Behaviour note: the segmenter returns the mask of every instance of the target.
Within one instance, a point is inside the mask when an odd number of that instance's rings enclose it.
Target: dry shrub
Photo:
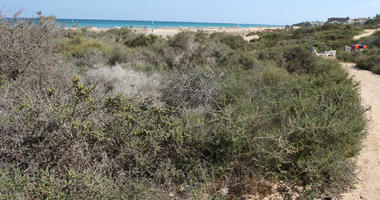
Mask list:
[[[188,32],[182,32],[172,37],[168,42],[168,46],[162,46],[165,48],[160,49],[159,53],[163,56],[164,60],[169,67],[179,68],[183,68],[187,66],[212,65],[215,64],[215,59],[212,59],[213,55],[213,52],[211,48],[212,44],[206,44],[206,41],[200,41],[199,34]]]
[[[50,17],[41,17],[35,22],[24,19],[19,19],[16,14],[14,17],[9,19],[2,17],[0,19],[0,72],[15,81],[21,73],[22,74],[31,68],[35,70],[44,70],[44,67],[55,64],[54,54],[58,49],[52,40],[57,31],[55,24],[54,18]]]
[[[165,81],[164,87],[161,90],[162,96],[161,100],[171,106],[178,107],[182,107],[195,108],[201,106],[206,107],[212,105],[214,100],[218,95],[222,88],[221,81],[223,77],[223,74],[219,75],[215,74],[215,72],[208,68],[203,69],[190,70],[174,73],[168,76]]]
[[[111,172],[117,177],[127,174],[160,177],[161,168],[170,167],[170,163],[166,163],[168,154],[174,146],[169,146],[162,148],[172,140],[177,140],[177,124],[172,117],[172,111],[154,106],[150,100],[136,102],[121,96],[115,96],[107,98],[98,98],[93,95],[93,88],[85,87],[80,81],[79,77],[74,77],[73,86],[66,96],[55,99],[55,93],[45,99],[35,98],[27,94],[19,96],[21,105],[13,105],[15,113],[8,113],[8,120],[2,118],[2,125],[0,129],[3,139],[0,145],[0,167],[7,167],[14,166],[23,170],[33,172],[50,167],[62,172],[71,169],[79,171],[90,169],[105,173]],[[16,87],[13,91],[19,91]],[[12,92],[8,89],[3,91]]]
[[[146,74],[129,69],[123,69],[120,65],[110,68],[104,67],[100,67],[96,69],[89,70],[86,75],[86,79],[88,83],[96,86],[98,90],[102,93],[123,94],[130,97],[134,97],[139,96],[144,98],[149,97],[155,98],[159,95],[159,91],[160,83],[161,78],[159,74],[154,74],[148,77]]]
[[[189,51],[193,50],[194,46],[194,33],[188,32],[181,32],[176,35],[168,41],[169,46],[176,48],[178,48],[184,51]]]

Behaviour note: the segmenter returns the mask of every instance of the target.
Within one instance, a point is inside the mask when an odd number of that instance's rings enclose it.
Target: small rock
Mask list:
[[[292,196],[291,200],[292,198],[292,200],[296,200],[300,198],[301,196],[301,194],[297,193],[293,193]]]
[[[226,188],[223,188],[218,191],[220,195],[225,196],[228,194],[229,190],[229,189],[225,187]]]
[[[172,193],[169,193],[169,197],[172,197],[170,198],[174,197],[174,193],[170,192]]]
[[[301,193],[303,192],[304,188],[301,186],[295,186],[294,189],[296,192]]]

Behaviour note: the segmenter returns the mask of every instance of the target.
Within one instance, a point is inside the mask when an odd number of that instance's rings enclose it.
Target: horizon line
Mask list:
[[[209,22],[191,21],[178,21],[160,20],[140,20],[122,19],[94,19],[88,18],[90,19],[82,18],[58,18],[56,17],[56,20],[85,20],[104,21],[128,21],[147,22],[165,22],[184,23],[191,23],[208,24],[206,23],[213,24],[217,23],[224,24],[245,25],[261,25],[280,26],[285,26],[287,25],[273,24],[264,24],[246,23],[240,23],[222,22]],[[23,17],[20,19],[36,19],[39,17],[30,18],[32,17]],[[55,18],[54,14],[50,16],[54,16]],[[8,18],[10,18],[9,16]]]

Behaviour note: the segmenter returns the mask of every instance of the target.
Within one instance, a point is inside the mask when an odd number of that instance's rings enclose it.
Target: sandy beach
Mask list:
[[[260,36],[256,35],[247,36],[248,33],[255,32],[267,31],[280,30],[284,30],[284,27],[257,27],[241,28],[233,27],[235,28],[227,27],[212,27],[208,28],[158,28],[154,29],[148,28],[133,28],[133,31],[143,34],[152,34],[166,38],[166,37],[170,37],[175,35],[183,31],[189,31],[193,32],[202,31],[209,33],[222,32],[238,35],[241,35],[244,39],[248,41],[250,40],[260,38],[258,37]],[[109,28],[99,28],[94,27],[90,28],[91,31],[100,32],[105,31],[111,29]],[[72,28],[64,28],[67,29],[74,29]],[[121,27],[117,27],[115,28],[119,28]]]
[[[252,32],[256,32],[268,30],[273,30],[284,29],[281,27],[261,27],[241,28],[233,28],[222,27],[218,28],[158,28],[160,29],[139,28],[133,29],[140,33],[149,34],[153,34],[165,37],[168,36],[172,36],[180,32],[185,31],[190,31],[194,32],[201,31],[207,32],[209,33],[222,32],[240,35],[244,36],[249,33]]]

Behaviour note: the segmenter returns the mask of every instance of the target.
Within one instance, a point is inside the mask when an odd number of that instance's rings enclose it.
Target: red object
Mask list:
[[[359,45],[355,45],[354,47],[355,49],[359,49]]]
[[[367,47],[368,46],[364,45],[363,48],[366,49]]]

